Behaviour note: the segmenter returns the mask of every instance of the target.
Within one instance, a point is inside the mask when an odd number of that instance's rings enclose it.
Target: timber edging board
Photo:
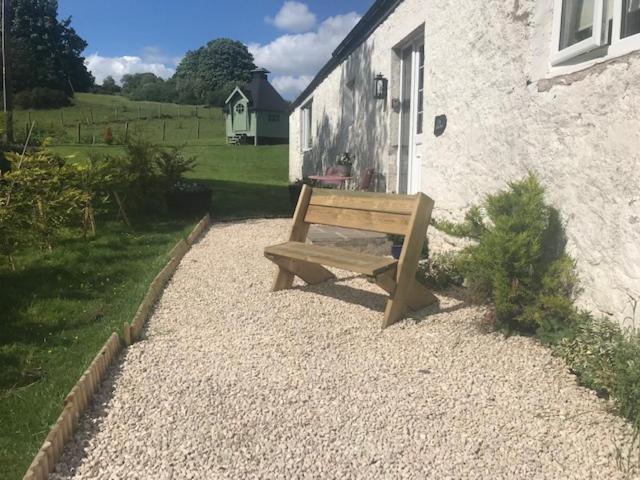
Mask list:
[[[98,390],[110,367],[124,346],[118,334],[114,332],[103,346],[64,400],[64,409],[53,426],[24,476],[22,480],[47,480],[63,453],[65,443],[71,439],[81,416],[87,409],[94,395]],[[186,240],[180,240],[170,252],[170,260],[160,273],[153,280],[131,323],[125,323],[124,332],[125,348],[138,339],[153,306],[159,298],[165,286],[177,268],[182,259],[211,223],[210,215],[206,215],[195,227]]]

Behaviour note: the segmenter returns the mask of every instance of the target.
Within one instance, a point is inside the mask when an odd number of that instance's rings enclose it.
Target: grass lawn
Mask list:
[[[99,221],[97,238],[84,242],[77,234],[63,240],[51,254],[31,248],[17,256],[18,272],[11,272],[0,258],[0,479],[20,479],[61,410],[64,397],[113,331],[120,333],[124,322],[130,321],[150,282],[166,262],[169,249],[195,225],[196,219],[170,221],[164,218],[137,220],[131,230],[111,219]],[[232,147],[225,144],[223,121],[219,109],[198,109],[201,138],[196,140],[194,108],[146,102],[130,102],[120,97],[78,94],[75,107],[62,109],[66,127],[60,128],[60,110],[32,112],[30,117],[38,122],[41,136],[53,137],[51,150],[80,161],[93,152],[116,155],[124,151],[121,145],[103,145],[97,133],[97,145],[78,144],[73,136],[79,121],[89,131],[111,126],[118,142],[118,129],[123,129],[125,118],[130,120],[130,131],[158,143],[165,122],[166,145],[184,145],[186,154],[196,156],[198,166],[188,176],[189,180],[209,183],[213,189],[213,219],[289,215],[287,187],[287,146],[248,146]],[[17,112],[16,130],[23,129],[29,112]],[[137,121],[139,105],[141,117],[159,115],[165,117]],[[90,111],[94,114],[95,127],[85,124]]]

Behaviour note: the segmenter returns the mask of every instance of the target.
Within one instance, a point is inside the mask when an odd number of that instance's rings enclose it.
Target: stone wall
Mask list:
[[[577,259],[584,290],[581,301],[585,307],[624,323],[640,325],[640,308],[634,319],[630,298],[640,298],[640,55],[635,53],[601,63],[606,57],[562,69],[549,70],[553,0],[491,0],[461,3],[457,0],[405,0],[396,10],[346,62],[338,68],[313,92],[314,118],[317,127],[315,147],[303,156],[299,150],[299,113],[292,113],[290,171],[292,179],[325,166],[339,150],[350,150],[364,164],[375,165],[383,175],[382,190],[395,191],[397,115],[390,110],[390,99],[398,96],[397,61],[392,49],[416,28],[424,28],[426,57],[425,133],[422,176],[423,190],[436,200],[436,216],[459,219],[470,205],[530,171],[536,172],[548,190],[549,200],[560,209],[567,224],[570,251]],[[357,113],[354,124],[343,129],[340,110],[343,80],[356,72]],[[390,80],[388,102],[374,101],[371,84],[376,73],[382,73]],[[434,116],[446,113],[449,122],[445,134],[436,138],[432,133]]]

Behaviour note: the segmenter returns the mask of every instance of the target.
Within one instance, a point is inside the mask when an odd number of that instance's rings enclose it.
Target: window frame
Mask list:
[[[608,30],[608,20],[605,16],[605,8],[607,4],[607,0],[594,0],[592,36],[566,48],[560,50],[560,42],[562,31],[562,26],[564,3],[570,0],[554,0],[554,5],[551,64],[553,66],[557,66],[578,56],[603,46],[607,44]],[[620,4],[622,0],[615,0]]]
[[[305,103],[300,107],[301,117],[301,148],[302,152],[306,152],[312,150],[313,146],[313,130],[312,126],[313,122],[313,98]]]
[[[640,32],[629,36],[625,38],[621,38],[622,28],[622,20],[623,0],[608,0],[614,2],[613,15],[612,36],[611,45],[609,48],[609,53],[613,55],[620,55],[628,53],[634,50],[640,50]]]

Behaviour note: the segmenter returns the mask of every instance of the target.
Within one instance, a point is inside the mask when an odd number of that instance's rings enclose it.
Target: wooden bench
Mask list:
[[[387,327],[405,316],[408,309],[417,310],[437,302],[437,298],[414,278],[429,224],[434,201],[422,193],[413,196],[343,191],[315,188],[304,185],[294,215],[289,241],[265,248],[264,255],[279,267],[272,291],[290,288],[296,275],[309,284],[317,284],[336,277],[323,266],[334,267],[366,275],[389,294],[382,327]],[[333,247],[305,244],[310,224],[321,224],[391,234],[405,235],[405,239],[399,260]]]

